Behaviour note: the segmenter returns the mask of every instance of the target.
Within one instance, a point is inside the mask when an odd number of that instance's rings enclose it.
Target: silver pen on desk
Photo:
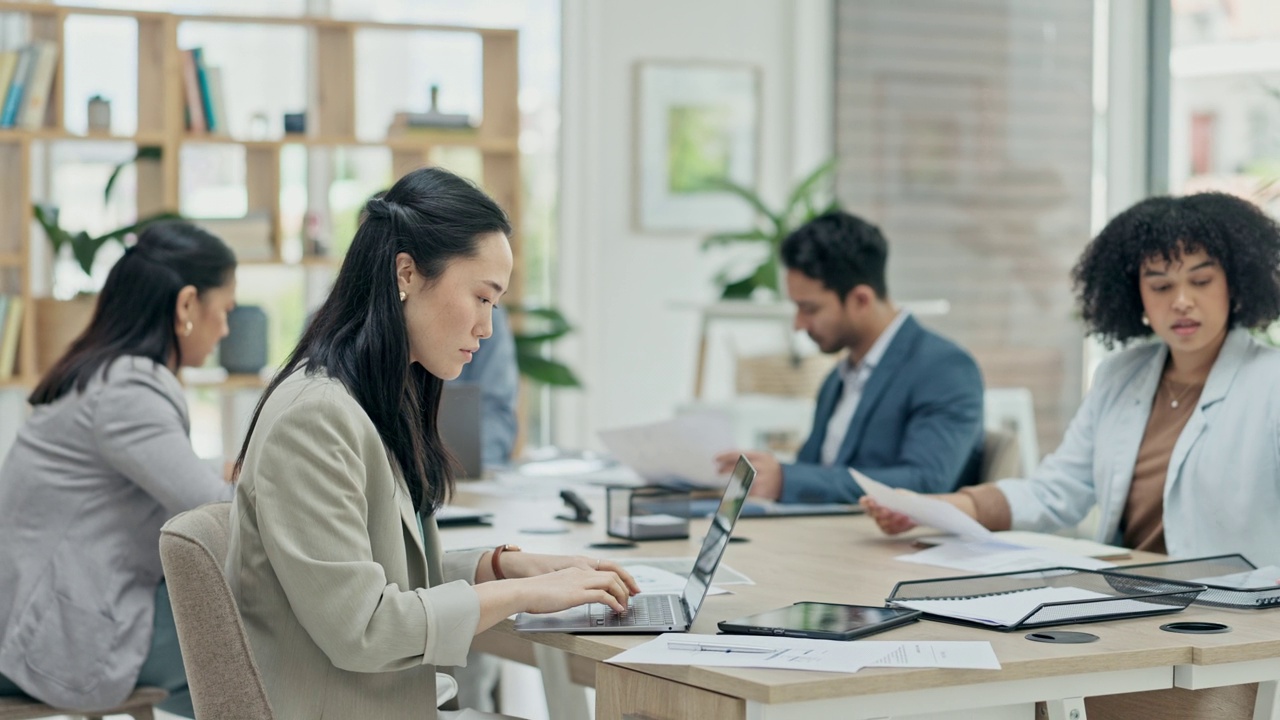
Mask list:
[[[678,650],[735,653],[774,653],[780,649],[757,646],[720,644],[685,641],[668,641],[668,650]]]

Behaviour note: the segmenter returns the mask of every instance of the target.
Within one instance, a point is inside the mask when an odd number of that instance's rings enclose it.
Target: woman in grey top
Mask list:
[[[180,367],[201,365],[227,330],[227,313],[234,306],[235,256],[221,240],[187,223],[167,222],[150,225],[108,275],[90,325],[39,384],[29,399],[34,409],[0,469],[0,695],[25,693],[57,707],[90,710],[118,705],[138,684],[165,687],[172,694],[162,709],[193,716],[158,552],[159,528],[169,517],[208,502],[231,499],[232,487],[192,452],[184,392],[175,374]]]

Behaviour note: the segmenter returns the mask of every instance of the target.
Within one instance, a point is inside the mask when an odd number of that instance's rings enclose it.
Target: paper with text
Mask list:
[[[812,639],[740,635],[706,635],[669,633],[621,653],[606,661],[615,664],[651,664],[780,669],[851,673],[866,667],[931,667],[996,669],[1000,666],[988,641],[948,642],[837,641]],[[724,646],[737,645],[749,648],[768,648],[774,652],[725,652],[668,648],[670,641],[683,646]]]

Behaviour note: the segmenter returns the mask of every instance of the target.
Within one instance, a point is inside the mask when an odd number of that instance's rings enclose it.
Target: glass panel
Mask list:
[[[1272,0],[1240,0],[1229,3],[1187,0],[1173,3],[1170,53],[1169,188],[1175,195],[1213,189],[1231,192],[1258,202],[1274,214],[1280,211],[1280,108],[1280,4]]]
[[[133,164],[126,165],[117,180],[109,201],[103,198],[107,181],[116,165],[133,160],[137,148],[128,142],[62,142],[50,144],[52,183],[52,195],[42,201],[56,208],[59,227],[73,234],[83,230],[95,237],[132,223],[136,217],[136,174]],[[55,261],[52,294],[56,297],[66,299],[81,291],[95,292],[100,289],[110,268],[124,251],[118,243],[107,243],[96,254],[91,276],[86,276],[66,247]],[[43,230],[37,229],[32,236],[33,242],[48,242]]]
[[[362,140],[376,141],[386,137],[396,112],[427,113],[431,108],[431,86],[438,86],[438,103],[435,109],[446,117],[459,116],[458,120],[478,123],[482,110],[482,87],[481,38],[474,34],[366,30],[357,33],[355,43],[356,67],[357,137]]]
[[[111,133],[119,135],[131,135],[137,131],[138,75],[137,57],[138,29],[136,21],[131,18],[84,15],[70,15],[65,23],[64,108],[65,126],[69,131],[82,134],[88,131],[87,108],[90,97],[101,96],[110,102]]]
[[[199,218],[226,218],[243,217],[249,208],[245,183],[245,152],[242,146],[223,144],[189,144],[182,146],[180,165],[180,212],[184,217]]]
[[[221,100],[215,99],[215,105],[222,105],[231,136],[240,139],[278,139],[284,134],[283,114],[306,111],[308,82],[307,71],[307,31],[301,27],[193,22],[184,22],[179,26],[178,43],[183,50],[202,46],[205,67],[217,69],[220,76]]]
[[[920,313],[918,319],[969,349],[979,362],[988,388],[1026,387],[1032,390],[1040,446],[1055,448],[1080,399],[1083,330],[1074,319],[1069,270],[1090,236],[1093,127],[1094,3],[1024,3],[1005,0],[973,0],[960,7],[949,0],[922,0],[910,3],[872,3],[844,0],[837,4],[836,145],[839,160],[836,192],[844,207],[881,226],[890,244],[889,293],[898,302],[945,300],[943,314]]]

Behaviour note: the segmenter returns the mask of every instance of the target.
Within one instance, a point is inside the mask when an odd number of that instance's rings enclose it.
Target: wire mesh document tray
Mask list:
[[[1264,609],[1280,607],[1280,588],[1275,567],[1259,569],[1242,555],[1238,554],[1221,555],[1125,566],[1124,572],[1149,578],[1198,583],[1206,586],[1207,590],[1194,601],[1198,604],[1209,606],[1251,609]]]
[[[1204,585],[1117,572],[1057,567],[1038,570],[901,582],[897,583],[887,601],[887,605],[920,609],[926,618],[1004,631],[1167,614],[1181,611],[1206,589]]]

